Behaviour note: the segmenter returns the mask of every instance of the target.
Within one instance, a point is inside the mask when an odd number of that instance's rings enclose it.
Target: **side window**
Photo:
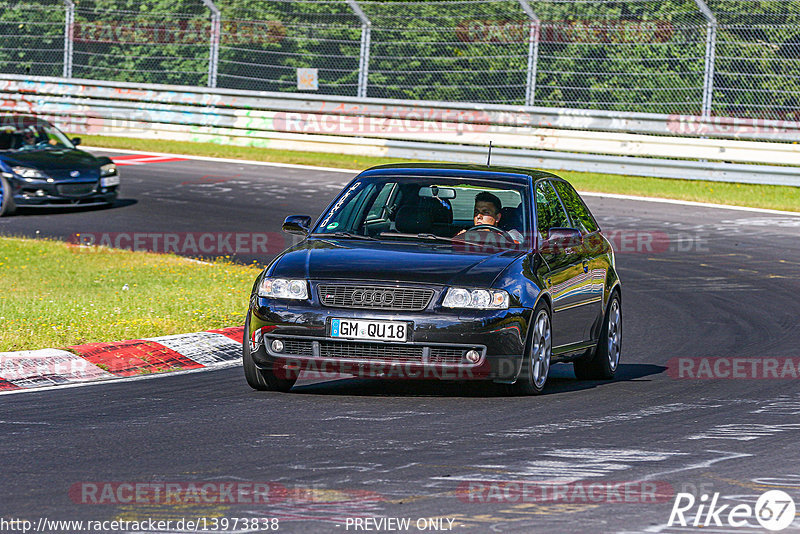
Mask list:
[[[591,233],[598,230],[598,226],[595,220],[583,201],[571,185],[559,181],[554,183],[556,189],[563,202],[576,229],[580,230],[584,234]]]
[[[536,184],[535,193],[537,224],[538,230],[543,239],[547,238],[549,229],[559,227],[569,227],[568,219],[556,193],[549,181],[541,181]]]
[[[372,205],[369,210],[366,217],[366,221],[382,220],[386,218],[386,212],[385,210],[387,202],[390,198],[396,184],[394,183],[385,183],[374,200]]]

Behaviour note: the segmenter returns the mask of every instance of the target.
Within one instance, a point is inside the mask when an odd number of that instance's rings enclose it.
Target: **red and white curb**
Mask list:
[[[106,380],[151,376],[234,366],[241,363],[243,327],[234,327],[202,332],[109,343],[96,343],[66,347],[70,350],[55,349],[9,352],[0,352],[0,394],[58,386],[83,384]]]
[[[154,163],[163,163],[179,161],[185,161],[188,159],[183,157],[170,155],[158,155],[142,153],[137,153],[110,157],[117,166],[140,165]]]

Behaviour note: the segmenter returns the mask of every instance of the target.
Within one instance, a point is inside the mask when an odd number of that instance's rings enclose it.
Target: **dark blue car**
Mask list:
[[[8,115],[0,117],[0,216],[12,214],[19,207],[67,207],[111,205],[117,197],[120,178],[115,164],[108,157],[97,157],[75,147],[81,141],[77,138],[71,140],[63,133],[45,120],[33,116]]]
[[[543,391],[552,362],[572,362],[578,379],[611,379],[617,370],[621,349],[621,293],[613,250],[586,205],[570,184],[553,174],[528,169],[479,166],[414,164],[379,166],[360,173],[334,200],[314,225],[308,216],[287,217],[283,229],[304,239],[278,256],[255,281],[246,318],[243,351],[244,376],[253,389],[289,391],[303,370],[321,376],[351,375],[395,379],[493,380],[516,394],[537,394]]]

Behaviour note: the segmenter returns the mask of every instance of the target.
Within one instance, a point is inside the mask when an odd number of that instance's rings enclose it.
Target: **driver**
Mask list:
[[[23,130],[22,135],[22,142],[24,146],[30,146],[35,145],[37,141],[35,132],[32,128],[28,127]]]
[[[475,197],[474,218],[474,226],[488,225],[497,227],[502,215],[501,211],[502,207],[500,199],[493,194],[484,190]],[[523,241],[523,235],[516,229],[505,230],[517,244]],[[462,230],[457,235],[463,235],[467,230]]]

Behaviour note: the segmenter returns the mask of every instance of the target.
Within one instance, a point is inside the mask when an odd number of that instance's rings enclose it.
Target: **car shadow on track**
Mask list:
[[[128,207],[137,204],[139,200],[133,199],[117,199],[113,204],[106,206],[67,206],[61,207],[43,208],[19,206],[13,216],[16,217],[22,217],[36,215],[46,215],[100,211]]]
[[[307,384],[299,383],[291,390],[293,394],[320,395],[385,396],[477,397],[500,397],[509,395],[503,386],[489,382],[477,381],[395,380],[359,378],[355,377]],[[548,382],[543,394],[544,396],[603,387],[609,387],[616,383],[640,379],[663,373],[667,368],[659,365],[643,364],[621,364],[613,381],[599,381],[577,380],[570,365],[561,364],[553,366]]]

